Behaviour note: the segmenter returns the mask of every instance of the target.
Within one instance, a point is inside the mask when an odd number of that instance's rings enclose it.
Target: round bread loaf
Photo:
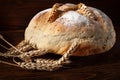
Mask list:
[[[53,7],[42,11],[35,15],[31,21],[26,29],[25,34],[25,38],[26,42],[30,43],[31,45],[37,49],[41,49],[50,50],[48,51],[56,54],[60,54],[63,55],[70,47],[74,41],[77,41],[78,47],[74,53],[71,55],[78,56],[84,56],[96,54],[101,53],[107,51],[112,48],[115,42],[115,33],[112,22],[108,16],[106,15],[101,11],[95,8],[86,6],[85,5],[81,3],[76,5],[74,4],[67,3],[67,4],[60,5],[62,4],[57,4],[53,5]]]

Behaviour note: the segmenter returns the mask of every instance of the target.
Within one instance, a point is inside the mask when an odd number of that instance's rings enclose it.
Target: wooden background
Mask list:
[[[51,7],[54,3],[58,2],[59,3],[65,3],[67,2],[72,3],[76,3],[83,2],[88,5],[91,6],[98,8],[107,14],[112,20],[115,27],[116,32],[117,36],[117,40],[115,46],[109,51],[102,54],[84,57],[71,57],[71,59],[73,62],[72,64],[67,67],[71,67],[69,68],[65,69],[61,69],[57,71],[53,72],[39,71],[29,71],[11,66],[3,64],[0,64],[0,80],[44,80],[74,80],[72,79],[81,80],[120,80],[120,27],[119,29],[120,25],[119,24],[120,20],[119,0],[0,0],[0,34],[1,34],[10,42],[15,45],[17,44],[23,39],[24,35],[24,30],[27,26],[32,17],[37,13],[42,10]],[[0,46],[0,51],[2,52],[5,50],[1,47]],[[3,41],[0,40],[0,43],[4,44]],[[54,57],[61,57],[56,55],[55,55]],[[1,56],[0,59],[2,59]],[[47,55],[50,56],[52,55]]]
[[[25,29],[27,26],[32,17],[37,13],[42,10],[50,7],[55,3],[57,2],[58,3],[65,3],[67,2],[72,3],[76,3],[83,2],[87,5],[92,6],[98,8],[107,14],[113,21],[114,25],[118,25],[120,19],[119,4],[119,0],[0,0],[0,30],[4,30],[8,29],[8,28],[13,30],[14,29]],[[9,26],[11,27],[8,27]]]

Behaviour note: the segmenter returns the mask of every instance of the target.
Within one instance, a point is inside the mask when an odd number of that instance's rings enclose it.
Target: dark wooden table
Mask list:
[[[74,80],[72,79],[81,80],[119,80],[120,78],[120,31],[119,33],[120,29],[119,27],[116,27],[117,39],[115,46],[109,51],[102,54],[90,56],[84,57],[71,57],[72,64],[71,62],[71,64],[66,66],[66,67],[61,69],[57,71],[52,72],[40,71],[31,71],[25,70],[17,67],[9,66],[11,65],[0,64],[0,80]],[[23,38],[24,30],[17,30],[13,31],[1,31],[0,34],[3,34],[6,39],[10,42],[15,45],[20,42]],[[55,57],[59,57],[61,56],[55,55],[53,56]],[[52,53],[51,55],[47,55],[49,56],[53,55]],[[1,47],[0,49],[3,50]]]
[[[118,24],[120,19],[118,10],[117,10],[119,2],[116,0],[117,1],[111,0],[96,0],[94,3],[94,0],[87,0],[89,1],[85,1],[85,3],[98,8],[105,12],[105,13],[109,15],[115,25],[116,35],[117,33],[116,40],[117,38],[116,43],[112,49],[102,54],[84,57],[72,57],[70,58],[72,62],[70,65],[66,65],[65,68],[52,72],[40,71],[30,71],[16,67],[10,66],[11,65],[1,64],[0,62],[0,80],[120,80],[120,25]],[[70,2],[77,3],[81,1],[69,0],[63,1],[65,0],[55,0],[51,2],[47,2],[50,0],[1,0],[0,3],[0,10],[1,8],[0,15],[0,34],[2,34],[8,41],[14,45],[18,44],[24,37],[24,30],[28,24],[28,23],[33,16],[34,15],[41,10],[52,6],[55,2]],[[50,54],[52,55],[47,55],[49,58],[49,56],[53,56],[54,58],[58,57],[62,57],[61,56]],[[5,50],[1,47],[0,46],[0,51],[4,52]],[[0,40],[0,44],[1,43],[7,46],[4,42]],[[4,58],[0,57],[0,59],[2,59]],[[8,60],[7,59],[4,59],[4,60]],[[109,4],[106,3],[110,2],[109,3]],[[42,5],[39,4],[43,3],[42,4]],[[9,60],[11,60],[12,59],[8,59]]]

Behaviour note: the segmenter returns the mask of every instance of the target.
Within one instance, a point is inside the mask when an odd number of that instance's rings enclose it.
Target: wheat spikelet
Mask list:
[[[79,8],[78,12],[83,15],[91,19],[95,19],[95,15],[85,4],[81,3],[79,4],[78,5],[78,10]]]

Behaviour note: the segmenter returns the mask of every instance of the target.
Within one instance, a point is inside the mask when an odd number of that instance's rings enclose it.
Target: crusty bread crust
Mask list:
[[[29,42],[34,47],[38,49],[43,48],[41,49],[46,49],[53,53],[60,54],[64,54],[69,48],[74,41],[76,39],[79,45],[79,46],[75,52],[72,54],[75,56],[84,56],[96,54],[101,53],[107,51],[112,48],[115,42],[115,33],[112,22],[108,16],[106,15],[101,11],[97,9],[92,7],[88,7],[89,10],[95,15],[95,19],[89,18],[90,17],[83,15],[85,14],[81,14],[78,12],[79,10],[76,5],[72,4],[64,4],[64,5],[58,8],[58,13],[54,15],[52,19],[49,23],[49,17],[51,13],[50,13],[52,9],[47,9],[40,12],[35,16],[33,18],[26,29],[25,34],[25,38],[26,42]],[[73,8],[70,8],[71,7]]]

